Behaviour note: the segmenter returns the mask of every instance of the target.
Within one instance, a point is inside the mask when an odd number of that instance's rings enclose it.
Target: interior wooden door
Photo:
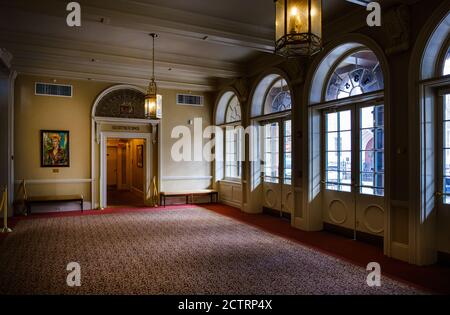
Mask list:
[[[117,186],[117,147],[113,147],[109,146],[108,148],[107,146],[107,183],[108,187],[112,187]]]

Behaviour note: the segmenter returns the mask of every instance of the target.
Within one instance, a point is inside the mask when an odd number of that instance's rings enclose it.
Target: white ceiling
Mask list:
[[[23,73],[97,80],[145,85],[149,79],[151,67],[151,38],[147,35],[153,31],[160,35],[156,42],[156,74],[159,85],[168,88],[179,88],[189,90],[214,90],[219,81],[242,76],[252,63],[273,52],[275,6],[272,0],[80,0],[82,11],[82,28],[69,28],[65,22],[68,12],[64,9],[69,0],[0,0],[0,48],[5,48],[14,55],[13,64],[18,71]],[[324,5],[324,24],[358,6],[343,0],[325,0]]]

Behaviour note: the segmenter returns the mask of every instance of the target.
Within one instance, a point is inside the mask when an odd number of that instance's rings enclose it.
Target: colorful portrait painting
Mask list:
[[[70,167],[69,144],[69,131],[57,131],[41,130],[41,167]]]
[[[142,145],[138,145],[137,148],[137,164],[138,168],[143,168],[143,156],[144,146]]]

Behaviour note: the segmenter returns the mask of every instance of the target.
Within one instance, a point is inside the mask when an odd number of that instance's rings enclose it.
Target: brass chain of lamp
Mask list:
[[[157,34],[153,33],[150,34],[150,35],[152,38],[152,80],[154,83],[155,79],[155,38],[159,37],[158,36]]]

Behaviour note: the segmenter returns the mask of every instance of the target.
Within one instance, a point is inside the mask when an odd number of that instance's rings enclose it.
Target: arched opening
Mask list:
[[[268,74],[261,79],[254,90],[250,115],[252,134],[250,146],[251,165],[250,180],[250,198],[255,201],[253,207],[268,213],[290,218],[294,211],[294,197],[292,184],[292,120],[291,116],[292,102],[291,90],[286,76],[279,74]]]
[[[226,91],[221,94],[217,103],[215,114],[215,124],[219,127],[215,136],[216,143],[215,178],[220,191],[221,202],[240,208],[242,208],[242,173],[245,147],[244,140],[244,134],[242,126],[242,111],[240,101],[235,91]]]
[[[417,100],[411,111],[420,117],[420,134],[413,135],[420,140],[420,147],[418,141],[413,141],[411,146],[420,152],[420,157],[414,166],[417,177],[421,180],[414,183],[412,190],[415,194],[419,207],[416,211],[417,220],[414,228],[418,239],[423,240],[415,245],[411,261],[421,265],[436,262],[439,253],[450,253],[450,233],[448,229],[450,222],[450,143],[450,93],[450,4],[446,3],[439,7],[419,36],[412,60],[420,61],[418,70],[416,65],[411,64],[411,72],[416,74],[414,81],[410,83]],[[419,81],[419,90],[415,89],[417,80]]]
[[[345,234],[356,239],[371,241],[383,248],[386,234],[387,208],[386,195],[386,158],[385,133],[384,68],[379,56],[379,50],[375,51],[364,43],[359,41],[340,44],[324,53],[312,76],[312,83],[308,92],[309,146],[309,162],[307,212],[315,219],[307,229],[317,230],[324,229]]]
[[[145,118],[144,109],[144,90],[133,86],[125,85],[118,85],[107,89],[98,96],[92,108],[92,127],[91,131],[92,141],[91,151],[92,159],[92,165],[91,169],[93,181],[92,188],[93,204],[100,208],[118,205],[133,205],[138,206],[151,204],[153,199],[151,186],[153,179],[153,174],[157,173],[157,166],[151,162],[156,159],[156,127],[159,121],[152,121]]]

